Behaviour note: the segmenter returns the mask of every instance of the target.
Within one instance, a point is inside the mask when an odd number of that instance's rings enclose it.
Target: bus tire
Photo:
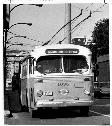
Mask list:
[[[82,107],[80,108],[80,112],[81,116],[88,116],[89,111],[89,107],[87,105],[86,107]]]
[[[95,98],[99,98],[100,100],[101,97],[101,93],[99,92],[95,92],[94,95]]]
[[[101,93],[99,93],[97,97],[100,99],[101,97]]]
[[[35,118],[35,114],[36,114],[35,110],[30,110],[30,114],[32,118]]]

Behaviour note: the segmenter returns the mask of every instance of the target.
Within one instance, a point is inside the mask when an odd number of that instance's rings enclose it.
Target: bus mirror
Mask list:
[[[36,64],[35,69],[38,70],[38,66]]]
[[[94,72],[97,77],[99,74],[99,69],[98,71],[99,67],[99,66],[100,65],[97,64],[93,65],[92,71]]]
[[[93,68],[93,72],[94,71],[99,69],[99,65],[98,64],[94,64],[96,65],[93,65],[92,70]]]
[[[94,73],[95,69],[95,65],[92,66],[92,70]]]

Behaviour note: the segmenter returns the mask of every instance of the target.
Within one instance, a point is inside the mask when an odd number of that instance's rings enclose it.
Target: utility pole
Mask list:
[[[9,28],[10,16],[9,14],[10,4],[9,5],[5,4],[3,6],[3,13],[4,11],[3,18],[3,62],[4,72],[3,70],[4,78],[4,91],[5,93],[6,85],[6,78],[7,74],[5,73],[7,73],[6,68],[7,63],[6,52],[6,47],[7,33],[7,29]]]
[[[70,33],[71,32],[71,3],[65,3],[65,24],[67,24],[67,26],[65,27],[65,29],[64,29],[64,37],[68,37],[65,39],[64,43],[69,44],[71,43],[71,33]],[[69,22],[69,23],[68,22]],[[68,23],[68,24],[67,23]]]

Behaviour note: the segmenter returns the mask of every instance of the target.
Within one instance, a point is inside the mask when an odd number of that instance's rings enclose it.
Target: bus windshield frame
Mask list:
[[[87,58],[85,56],[81,55],[45,55],[47,56],[42,56],[37,59],[36,64],[36,71],[37,71],[42,74],[46,74],[59,73],[73,73],[84,74],[82,73],[87,72],[89,68],[89,63],[88,65]]]

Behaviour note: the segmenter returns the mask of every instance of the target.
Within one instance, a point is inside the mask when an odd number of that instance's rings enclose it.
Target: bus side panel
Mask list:
[[[93,98],[91,90],[92,88],[92,77],[85,76],[75,76],[73,77],[64,77],[62,78],[58,77],[53,78],[53,77],[39,79],[38,78],[39,82],[38,83],[36,79],[35,82],[35,89],[34,91],[36,95],[35,96],[37,104],[38,104],[40,100],[40,102],[44,102],[41,104],[43,104],[46,102],[44,101],[48,101],[50,105],[50,101],[55,102],[55,101],[60,102],[60,101],[64,102],[66,101],[70,102],[74,102],[75,103],[71,105],[78,106],[90,106],[90,102],[93,101]],[[87,81],[85,81],[85,78],[87,78]],[[37,96],[37,92],[38,90],[38,94]],[[41,82],[40,80],[44,80],[42,81]],[[88,102],[87,104],[84,103]],[[86,93],[88,93],[89,91],[89,94]],[[86,89],[86,92],[85,91]]]
[[[23,107],[24,105],[27,106],[26,95],[27,89],[26,91],[27,83],[27,78],[23,78],[25,79],[21,79],[21,103]]]

